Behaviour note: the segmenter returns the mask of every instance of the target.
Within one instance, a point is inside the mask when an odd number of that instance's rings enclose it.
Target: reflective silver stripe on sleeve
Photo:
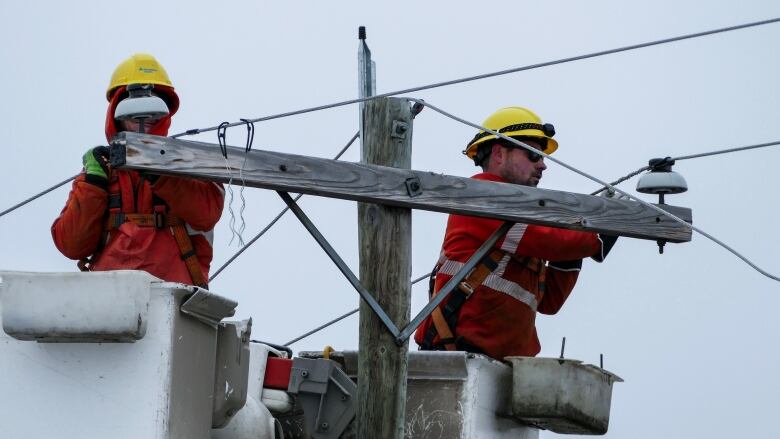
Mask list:
[[[511,255],[507,254],[505,254],[501,259],[498,264],[497,268],[493,271],[493,273],[499,276],[503,276],[504,273],[506,269],[508,263],[511,258]]]
[[[508,295],[530,307],[535,312],[537,308],[537,303],[535,295],[526,290],[516,283],[507,280],[498,276],[491,274],[485,280],[482,285]]]
[[[505,279],[495,274],[489,274],[483,282],[482,285],[497,291],[508,295],[530,307],[535,312],[537,308],[537,301],[535,295],[514,282]],[[458,273],[461,268],[466,264],[449,259],[444,262],[438,273],[453,276]]]
[[[445,259],[438,272],[439,273],[448,275],[453,276],[459,272],[461,268],[465,265],[464,263],[448,259]]]
[[[523,236],[528,226],[527,224],[519,223],[514,224],[507,233],[502,244],[501,249],[507,252],[514,254],[517,250],[519,243]]]

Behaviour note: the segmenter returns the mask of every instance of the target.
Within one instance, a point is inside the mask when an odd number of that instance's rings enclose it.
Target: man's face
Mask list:
[[[539,183],[542,177],[543,172],[546,168],[543,157],[539,157],[536,162],[532,161],[529,157],[530,152],[520,147],[510,147],[498,146],[498,152],[495,147],[490,161],[495,159],[496,168],[495,173],[506,180],[511,183],[528,186],[536,187]],[[543,150],[539,141],[530,139],[523,139],[522,142],[539,150]]]
[[[116,122],[120,132],[121,131],[139,132],[140,124],[137,120],[121,120]],[[148,128],[149,124],[148,126],[145,122],[145,128]]]

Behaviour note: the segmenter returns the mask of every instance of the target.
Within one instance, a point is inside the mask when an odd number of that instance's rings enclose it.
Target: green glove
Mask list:
[[[82,159],[87,181],[93,183],[103,186],[107,185],[109,172],[109,149],[105,146],[99,146],[89,150],[84,154]]]

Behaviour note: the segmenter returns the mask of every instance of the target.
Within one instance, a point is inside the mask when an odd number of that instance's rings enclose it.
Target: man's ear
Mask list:
[[[491,154],[491,161],[495,163],[496,165],[500,165],[505,159],[505,150],[500,143],[497,142],[492,145]]]

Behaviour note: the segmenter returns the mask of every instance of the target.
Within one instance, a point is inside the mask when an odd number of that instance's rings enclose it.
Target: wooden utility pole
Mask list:
[[[394,338],[368,306],[360,301],[360,332],[359,336],[357,438],[403,438],[406,395],[407,359],[408,341],[398,347]],[[369,203],[358,203],[360,263],[360,281],[368,289],[398,327],[404,327],[410,321],[411,269],[411,209]],[[408,101],[396,98],[383,98],[367,102],[365,106],[364,123],[361,157],[363,163],[409,169],[411,165],[412,116]]]

